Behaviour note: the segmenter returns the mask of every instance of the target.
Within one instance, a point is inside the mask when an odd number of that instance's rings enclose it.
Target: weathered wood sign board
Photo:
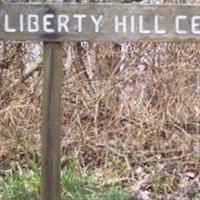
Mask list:
[[[0,7],[0,39],[5,40],[32,40],[55,41],[81,41],[79,40],[89,41],[93,40],[100,41],[133,41],[141,39],[143,40],[148,39],[156,41],[173,41],[185,39],[190,40],[200,40],[200,6],[196,5],[149,5],[127,4],[11,4],[9,5],[4,5]]]
[[[113,41],[117,42],[143,40],[158,41],[179,41],[183,40],[200,41],[200,5],[149,5],[127,4],[54,4],[8,4],[0,6],[0,40],[11,40],[18,41],[35,40],[44,41],[44,72],[43,95],[43,118],[41,135],[42,141],[42,200],[60,200],[60,194],[60,120],[61,110],[60,103],[61,99],[62,71],[63,66],[62,59],[62,41]]]

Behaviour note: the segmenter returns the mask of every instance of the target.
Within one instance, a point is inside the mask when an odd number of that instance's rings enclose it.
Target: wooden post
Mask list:
[[[44,67],[43,100],[43,112],[42,135],[42,200],[60,200],[60,142],[61,112],[61,96],[62,74],[63,67],[62,58],[62,43],[58,42],[44,42]]]

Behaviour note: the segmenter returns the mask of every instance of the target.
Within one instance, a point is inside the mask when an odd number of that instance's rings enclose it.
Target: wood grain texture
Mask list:
[[[42,131],[41,135],[42,139],[42,200],[60,200],[60,139],[60,132],[61,104],[60,106],[61,98],[62,72],[63,68],[62,57],[62,44],[58,42],[50,43],[45,41],[44,46],[44,72],[43,95],[43,113],[42,111],[43,116]]]
[[[200,37],[200,5],[149,5],[127,4],[78,4],[66,3],[64,4],[53,3],[49,4],[18,4],[2,5],[0,8],[0,40],[13,40],[17,41],[30,40],[57,41],[111,41],[120,42],[140,40],[163,41],[183,41],[181,40],[199,41]],[[39,16],[39,22],[40,30],[34,33],[30,33],[26,31],[21,32],[17,29],[15,33],[5,33],[4,23],[6,14],[10,16],[10,27],[19,27],[19,15],[22,14],[25,16],[32,14]],[[56,17],[52,21],[52,27],[56,29],[54,33],[47,33],[42,30],[43,24],[43,17],[47,14],[52,14]],[[115,17],[117,14],[119,17],[126,16],[127,20],[127,31],[124,33],[121,29],[116,34],[115,29]],[[68,32],[63,30],[60,32],[56,31],[58,25],[57,16],[60,15],[66,15],[69,17]],[[175,19],[177,15],[186,16],[186,19],[180,19],[180,29],[186,31],[186,34],[178,34],[175,29]],[[99,31],[95,33],[94,24],[91,19],[91,15],[98,17],[102,14],[103,18],[99,27]],[[77,26],[77,18],[72,17],[77,14],[82,14],[86,15],[82,22],[82,31],[78,33]],[[162,34],[155,34],[155,16],[159,16],[159,29],[166,29],[166,33]],[[139,29],[139,16],[143,16],[144,24],[143,23],[144,29],[150,30],[150,33],[141,33]],[[130,30],[131,23],[130,20],[131,16],[135,17],[135,23],[134,32]],[[191,24],[193,19],[195,22],[195,26]],[[27,27],[27,22],[25,22],[25,30]],[[192,31],[192,25],[196,32]],[[192,17],[198,17],[195,19]]]

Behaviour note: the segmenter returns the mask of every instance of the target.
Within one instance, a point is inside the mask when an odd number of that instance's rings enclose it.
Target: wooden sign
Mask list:
[[[183,40],[200,41],[200,6],[196,5],[149,5],[127,4],[54,4],[8,4],[0,6],[0,40],[11,40],[18,41],[35,40],[44,41],[44,68],[43,99],[43,118],[41,135],[42,143],[42,200],[60,200],[60,140],[61,136],[60,132],[61,100],[62,72],[63,67],[62,58],[62,41],[112,41],[117,42],[143,40],[158,41],[179,41]]]
[[[0,6],[0,39],[5,40],[31,40],[54,41],[82,41],[127,41],[144,40],[163,41],[174,41],[186,39],[189,40],[200,40],[200,6],[196,5],[158,5],[124,4],[10,4]]]

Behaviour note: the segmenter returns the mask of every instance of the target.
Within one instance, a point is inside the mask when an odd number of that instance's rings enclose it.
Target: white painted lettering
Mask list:
[[[78,32],[82,32],[82,23],[84,18],[86,18],[86,15],[82,14],[76,14],[72,16],[75,18],[77,18],[78,22]]]
[[[160,22],[159,24],[160,20],[159,21],[160,18],[157,14],[155,17],[155,34],[164,34],[168,31],[165,30],[161,30],[160,27]]]
[[[39,30],[39,16],[37,15],[28,15],[28,20],[27,18],[28,22],[28,32],[35,33],[33,32],[38,32]]]
[[[96,33],[99,32],[99,28],[100,30],[99,26],[101,21],[103,17],[104,16],[100,15],[97,20],[96,17],[93,15],[91,15],[91,18],[95,26],[95,31]]]
[[[54,15],[52,14],[46,14],[43,18],[43,28],[44,32],[49,33],[53,33],[56,31],[52,28],[53,26],[52,21],[51,21],[54,17]]]
[[[133,16],[131,16],[131,33],[134,33],[135,31],[135,17]]]
[[[115,32],[118,33],[121,26],[122,28],[122,30],[125,34],[127,31],[127,17],[125,16],[121,16],[122,20],[121,22],[118,15],[116,15],[115,18]]]
[[[176,15],[175,24],[175,29],[177,30],[175,30],[177,34],[187,34],[187,31],[185,30],[181,30],[180,24],[181,20],[186,20],[187,18],[187,16],[183,15],[178,15],[177,17]]]
[[[65,32],[69,32],[68,26],[69,20],[69,16],[67,15],[59,15],[58,18],[58,32],[62,32],[64,29]]]
[[[152,32],[149,30],[144,28],[144,21],[145,21],[143,16],[141,14],[139,17],[139,33],[144,34],[149,34]]]
[[[15,28],[11,28],[9,25],[9,15],[5,14],[4,19],[4,25],[5,27],[4,28],[5,32],[11,33],[16,32],[16,29]]]
[[[19,24],[20,22],[19,27],[20,32],[23,32],[24,30],[24,15],[21,14],[20,17],[20,21]]]
[[[191,26],[191,30],[193,34],[200,34],[200,16],[193,16],[192,19],[191,24],[192,22]]]

